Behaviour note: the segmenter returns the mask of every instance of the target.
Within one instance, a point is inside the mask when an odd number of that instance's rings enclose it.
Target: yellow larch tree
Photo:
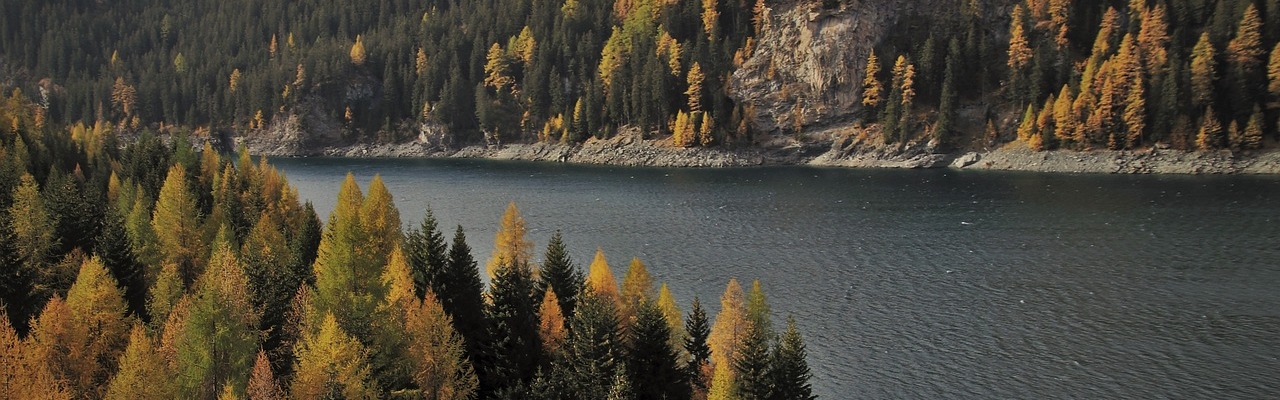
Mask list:
[[[362,40],[362,36],[358,35],[357,36],[351,48],[349,53],[352,63],[358,66],[363,65],[366,61],[366,50]]]
[[[624,276],[620,291],[622,301],[619,307],[619,316],[624,326],[628,326],[642,303],[648,301],[654,297],[653,279],[644,263],[638,258],[633,258]]]
[[[128,334],[132,322],[126,316],[128,311],[123,294],[115,280],[99,258],[93,257],[82,262],[77,279],[68,292],[66,302],[74,323],[67,327],[67,341],[58,344],[65,347],[67,353],[57,358],[67,361],[65,375],[77,393],[95,396],[101,396],[117,366],[118,359],[127,346]]]
[[[615,277],[612,273],[602,249],[598,248],[593,260],[589,267],[586,285],[596,296],[615,305],[619,304],[621,298]]]
[[[558,354],[560,349],[563,344],[567,334],[564,315],[559,305],[559,301],[554,291],[549,289],[545,293],[540,306],[540,317],[539,336],[541,340],[544,354]]]
[[[367,350],[353,337],[349,335],[340,328],[336,319],[332,314],[326,313],[319,327],[313,332],[307,332],[297,344],[295,352],[296,356],[293,380],[290,386],[291,397],[295,399],[315,399],[324,397],[334,389],[347,399],[375,399],[379,397],[376,385],[373,381],[367,359]]]
[[[1273,100],[1277,100],[1280,99],[1280,42],[1278,42],[1272,50],[1269,59],[1267,77],[1268,75],[1268,90]]]
[[[67,387],[66,382],[57,378],[50,369],[50,364],[45,351],[20,338],[10,324],[7,312],[0,306],[0,389],[0,399],[10,400],[33,399],[68,400],[74,397],[74,392]]]
[[[1231,62],[1247,74],[1259,70],[1264,52],[1262,41],[1262,22],[1258,10],[1255,5],[1249,4],[1239,23],[1236,35],[1227,45],[1227,55]]]
[[[721,298],[721,309],[715,320],[708,338],[708,344],[712,352],[711,357],[712,364],[719,366],[723,365],[731,367],[741,340],[747,329],[745,296],[742,288],[736,279],[730,279]]]
[[[184,283],[191,283],[201,274],[208,251],[202,237],[201,223],[198,213],[197,205],[186,179],[186,169],[180,164],[175,164],[169,171],[157,199],[150,225],[154,231],[164,257],[164,262],[177,265]]]
[[[861,102],[864,107],[874,109],[880,105],[883,88],[882,84],[878,77],[880,70],[879,62],[875,53],[871,52],[868,58],[864,71],[862,99]]]
[[[474,398],[478,389],[478,379],[465,353],[464,339],[454,330],[451,317],[447,314],[433,292],[428,291],[421,302],[415,299],[411,303],[417,307],[406,314],[405,331],[409,338],[406,353],[410,361],[412,378],[425,398],[439,400],[461,400]]]
[[[1050,19],[1050,31],[1054,36],[1055,42],[1059,48],[1065,48],[1069,43],[1068,35],[1071,6],[1072,0],[1049,0],[1048,5],[1048,11]]]
[[[1138,35],[1138,44],[1143,55],[1148,74],[1153,75],[1165,69],[1168,61],[1168,46],[1170,39],[1168,32],[1168,24],[1164,5],[1158,5],[1146,12],[1142,20]]]
[[[495,237],[493,254],[486,264],[486,271],[491,278],[495,276],[498,266],[515,266],[523,268],[532,268],[530,261],[534,244],[526,239],[527,230],[525,221],[521,215],[518,208],[514,202],[510,202],[504,213]]]
[[[689,69],[687,77],[687,82],[688,86],[685,92],[690,113],[701,111],[702,107],[703,84],[705,77],[699,63],[695,62]]]
[[[1140,74],[1133,82],[1128,92],[1124,111],[1122,117],[1125,127],[1125,147],[1131,149],[1139,145],[1145,136],[1147,112],[1146,98],[1144,81]]]
[[[1214,82],[1216,78],[1216,53],[1208,32],[1203,32],[1192,50],[1191,57],[1191,87],[1192,103],[1198,108],[1211,104],[1214,96]]]
[[[1012,13],[1010,32],[1010,43],[1009,43],[1007,64],[1011,71],[1019,71],[1028,64],[1032,57],[1032,53],[1022,19],[1024,12],[1021,4],[1014,6]]]
[[[422,47],[418,47],[416,54],[415,61],[415,71],[416,75],[421,75],[425,73],[429,65],[427,55]]]
[[[133,325],[129,338],[129,342],[118,362],[119,368],[107,388],[104,398],[110,400],[126,400],[172,398],[176,395],[170,382],[169,364],[158,351],[156,341],[148,335],[147,330],[141,323]]]
[[[371,259],[371,264],[380,267],[386,265],[389,254],[402,242],[400,216],[392,195],[378,173],[370,181],[366,197],[362,201],[360,211],[360,222],[368,239],[359,250],[366,253]]]

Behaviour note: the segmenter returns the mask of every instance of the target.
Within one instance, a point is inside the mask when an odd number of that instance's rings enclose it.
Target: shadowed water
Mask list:
[[[977,172],[822,169],[791,167],[706,170],[608,167],[465,160],[362,160],[318,158],[273,160],[326,221],[344,174],[351,170],[364,187],[375,173],[381,174],[394,196],[406,226],[417,226],[428,203],[448,235],[461,223],[481,264],[488,258],[500,216],[509,200],[518,203],[539,253],[554,230],[562,230],[571,254],[583,268],[598,246],[603,248],[619,277],[632,256],[643,259],[658,282],[668,282],[685,312],[696,294],[713,314],[727,279],[762,280],[778,328],[794,314],[807,344],[815,394],[828,398],[1278,398],[1280,388],[1280,177],[1111,176]]]

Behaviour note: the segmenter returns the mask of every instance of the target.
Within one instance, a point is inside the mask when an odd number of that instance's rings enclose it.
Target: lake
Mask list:
[[[713,315],[728,279],[761,280],[773,312],[773,324],[780,330],[789,314],[796,318],[808,349],[815,393],[826,398],[1280,398],[1280,177],[1077,175],[937,170],[880,170],[779,167],[727,169],[638,168],[472,160],[298,158],[272,160],[326,222],[344,174],[353,172],[363,187],[378,173],[392,192],[406,227],[417,227],[428,204],[448,236],[461,223],[481,265],[489,257],[500,218],[508,202],[518,203],[539,256],[554,230],[561,230],[574,261],[584,269],[598,246],[603,249],[619,278],[633,256],[645,261],[657,282],[668,282],[685,313],[696,295]]]

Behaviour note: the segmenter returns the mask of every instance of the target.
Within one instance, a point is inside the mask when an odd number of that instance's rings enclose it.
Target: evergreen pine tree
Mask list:
[[[684,348],[689,357],[686,361],[685,370],[688,375],[694,393],[700,393],[704,398],[710,386],[711,372],[707,370],[711,361],[711,349],[708,343],[708,338],[711,330],[708,318],[700,303],[699,299],[695,297],[692,304],[691,309],[685,322],[685,330],[688,335],[684,342]]]
[[[767,398],[771,400],[811,400],[817,397],[813,395],[809,381],[812,376],[806,360],[807,355],[804,344],[797,328],[793,317],[788,317],[786,329],[772,352],[771,373],[770,377],[771,388]]]
[[[503,264],[497,266],[488,294],[489,303],[486,312],[490,323],[488,331],[490,342],[486,349],[487,357],[491,362],[482,377],[489,380],[482,383],[482,388],[493,390],[492,395],[503,396],[524,391],[533,377],[541,357],[541,341],[538,335],[540,321],[537,311],[541,298],[534,298],[534,283],[528,265],[511,265]]]
[[[448,261],[448,247],[443,234],[438,227],[438,223],[431,209],[427,208],[424,218],[419,228],[410,230],[405,236],[405,244],[404,249],[410,265],[414,282],[415,292],[421,299],[429,289],[439,293],[442,289],[437,282]]]
[[[544,292],[549,291],[554,291],[561,311],[566,319],[571,319],[573,314],[577,299],[585,278],[582,273],[573,262],[564,245],[560,231],[556,231],[552,236],[547,245],[539,275],[539,290]]]
[[[689,397],[689,387],[687,375],[683,373],[677,359],[677,353],[670,345],[671,330],[661,311],[653,302],[643,300],[636,312],[636,320],[632,326],[629,340],[627,370],[631,376],[631,382],[636,394],[636,398],[642,400],[680,399]]]
[[[441,273],[438,280],[440,290],[436,295],[446,313],[452,318],[455,329],[465,340],[467,355],[479,375],[486,371],[484,360],[480,357],[482,344],[486,341],[486,322],[484,310],[483,288],[478,267],[471,254],[471,248],[467,243],[463,228],[459,225],[456,229],[449,252],[449,258],[445,268]]]

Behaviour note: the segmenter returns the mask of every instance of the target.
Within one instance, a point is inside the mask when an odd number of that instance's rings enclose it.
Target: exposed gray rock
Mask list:
[[[961,156],[956,158],[951,164],[951,168],[963,168],[973,164],[978,161],[979,161],[980,157],[978,153],[974,152],[968,152]]]

